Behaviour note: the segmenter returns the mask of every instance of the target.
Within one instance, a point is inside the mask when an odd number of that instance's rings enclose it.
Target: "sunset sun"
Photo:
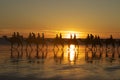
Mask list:
[[[74,31],[69,31],[65,34],[65,38],[71,38],[72,36],[72,39],[75,35],[77,39],[78,37],[79,39],[80,35],[78,32]]]

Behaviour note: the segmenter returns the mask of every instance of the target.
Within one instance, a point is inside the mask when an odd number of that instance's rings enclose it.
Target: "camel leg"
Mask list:
[[[28,42],[26,45],[26,51],[28,48]]]
[[[11,52],[13,49],[13,44],[11,44]]]
[[[108,57],[108,50],[106,48],[106,56],[104,57]]]
[[[48,44],[46,42],[46,46],[48,49]]]
[[[55,46],[59,49],[58,45]]]
[[[23,56],[23,48],[21,51],[21,59]]]
[[[11,46],[11,59],[13,55],[13,53],[12,44]]]
[[[59,50],[57,43],[56,45],[55,43],[54,48],[57,47]]]
[[[37,43],[36,45],[36,50],[38,50],[39,49],[39,45]]]
[[[57,45],[55,42],[54,45],[53,49],[58,46]]]
[[[48,46],[46,42],[44,42],[44,44],[46,47],[47,50]]]
[[[108,46],[106,43],[106,51],[108,47]]]
[[[36,52],[36,57],[39,58],[39,53],[38,48]]]
[[[120,58],[119,46],[118,49],[118,57]]]
[[[55,44],[54,42],[53,49],[54,51],[55,45]]]
[[[16,49],[18,49],[20,45],[18,42]]]
[[[62,44],[62,48],[64,48],[64,44]]]
[[[43,42],[42,45],[41,49],[44,48],[45,44]]]
[[[21,42],[21,51],[23,51],[23,44]]]
[[[119,50],[119,43],[117,46],[117,53]]]
[[[68,48],[70,48],[70,44],[68,44]]]
[[[33,50],[32,45],[31,43],[30,46],[31,50]]]

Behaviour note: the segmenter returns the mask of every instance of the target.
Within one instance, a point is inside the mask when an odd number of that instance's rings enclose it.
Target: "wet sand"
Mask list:
[[[66,45],[63,49],[59,45],[59,49],[55,48],[53,51],[53,46],[51,45],[49,45],[47,49],[45,47],[36,52],[36,50],[34,46],[32,46],[33,50],[32,51],[30,47],[26,52],[25,47],[22,52],[19,48],[12,51],[10,49],[10,45],[0,45],[0,80],[14,80],[12,79],[19,80],[61,80],[119,80],[120,72],[120,64],[119,51],[117,51],[116,47],[114,51],[113,52],[112,48],[107,50],[107,51],[104,49],[97,49],[97,51],[94,51],[88,48],[87,48],[85,52],[85,46],[83,45],[78,48],[73,49],[69,49]],[[92,54],[96,53],[95,54],[95,55]]]

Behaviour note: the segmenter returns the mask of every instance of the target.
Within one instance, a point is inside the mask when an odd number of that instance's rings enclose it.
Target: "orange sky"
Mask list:
[[[56,33],[60,33],[60,31],[64,34],[69,34],[69,31],[73,31],[75,33],[81,33],[80,37],[86,36],[88,32],[89,33],[98,34],[102,36],[102,37],[111,35],[112,33],[115,37],[119,37],[120,27],[120,15],[119,17],[120,11],[120,0],[76,0],[18,0],[1,0],[0,3],[0,11],[1,9],[0,18],[0,35],[5,34],[9,34],[12,32],[16,31],[23,33],[36,32],[34,33],[40,32],[44,32],[48,35],[54,36]]]

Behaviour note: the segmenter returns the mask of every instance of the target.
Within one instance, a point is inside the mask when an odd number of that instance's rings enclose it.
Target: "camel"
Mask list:
[[[56,39],[55,37],[53,41],[54,48],[53,49],[56,47],[59,49],[58,45],[61,45],[63,49],[64,47],[64,41],[61,36],[61,33],[59,38],[57,33],[56,35]]]
[[[101,49],[103,45],[103,43],[99,36],[95,35],[94,37],[91,33],[90,35],[88,34],[87,38],[85,40],[85,44],[86,48],[88,48],[96,50],[97,48],[98,45]],[[91,47],[90,48],[90,46],[91,46]]]
[[[68,42],[68,48],[69,46],[69,49],[71,44],[75,45],[75,49],[77,45],[78,49],[79,48],[80,42],[80,40],[76,39],[69,39]]]
[[[44,33],[42,33],[42,37],[40,39],[40,44],[42,47],[43,49],[45,45],[48,49],[47,41],[44,37]]]
[[[112,35],[109,36],[111,37],[104,40],[104,42],[107,50],[107,48],[110,48],[107,46],[113,46],[111,47],[115,48],[115,39],[113,39]]]
[[[32,50],[32,44],[35,44],[36,46],[35,40],[36,42],[36,38],[34,33],[29,33],[29,34],[28,38],[24,38],[24,40],[26,44],[26,51],[29,46]]]
[[[19,48],[21,45],[21,48],[23,48],[22,37],[11,37],[3,36],[3,38],[4,38],[9,42],[10,42],[11,46],[11,50],[16,47],[13,46],[16,45],[18,46],[15,48]]]

